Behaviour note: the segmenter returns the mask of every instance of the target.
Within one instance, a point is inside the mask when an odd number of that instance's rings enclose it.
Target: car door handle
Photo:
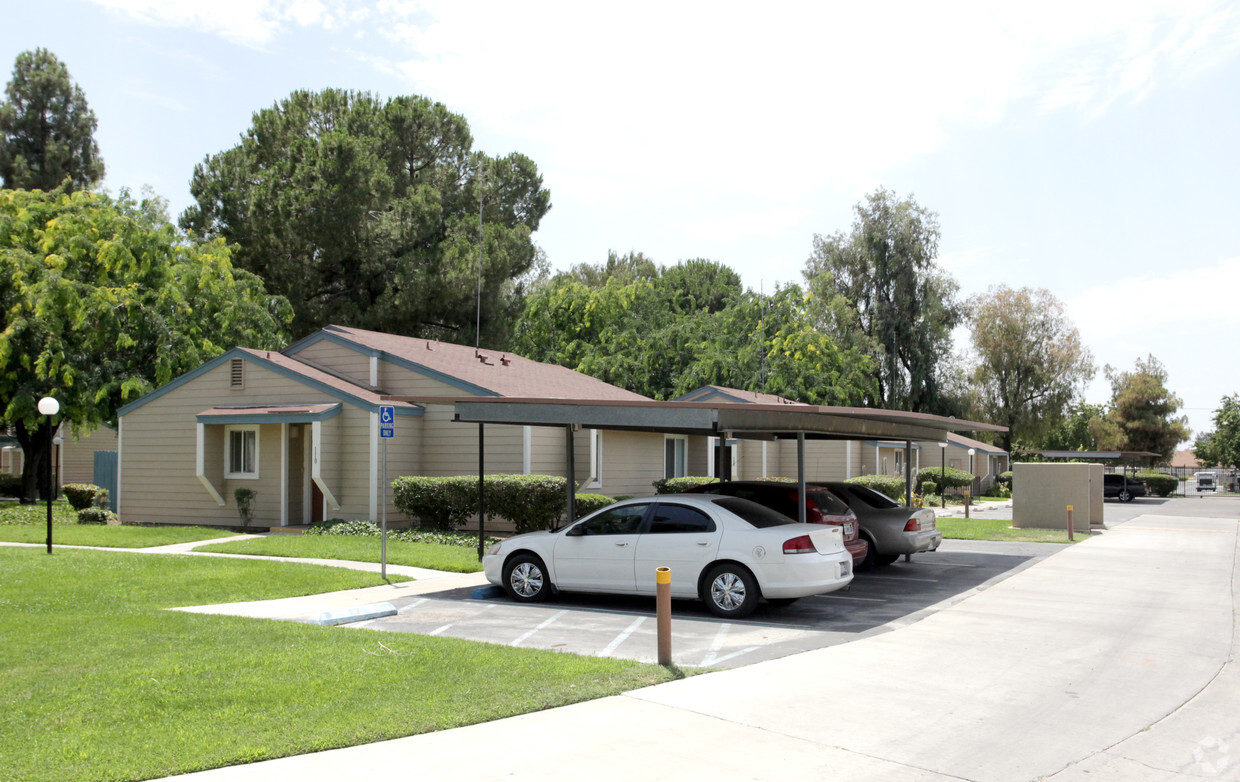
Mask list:
[[[710,545],[710,541],[703,540],[697,542],[697,545],[705,547]]]
[[[629,544],[626,542],[617,542],[613,545],[616,545],[618,547],[627,547]]]

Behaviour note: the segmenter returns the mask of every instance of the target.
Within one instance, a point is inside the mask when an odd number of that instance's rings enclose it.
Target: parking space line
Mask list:
[[[565,610],[561,610],[534,628],[520,636],[508,645],[518,646],[523,642],[540,630],[552,624],[568,612]]]
[[[597,654],[600,656],[608,656],[626,640],[630,637],[633,632],[645,621],[646,617],[642,616],[637,619],[633,622],[605,648]]]
[[[936,584],[939,583],[939,579],[928,579],[912,577],[893,576],[867,575],[864,580],[886,580],[906,582],[916,582]]]
[[[716,655],[725,642],[731,627],[731,623],[722,623],[705,658],[701,664],[704,667],[716,662]]]
[[[429,601],[429,598],[421,598],[413,602],[398,609],[398,614],[409,612],[421,605]]]
[[[472,619],[494,608],[495,604],[489,604],[467,615],[462,619]],[[452,622],[441,626],[429,632],[428,635],[435,636],[445,632],[455,626],[459,621],[457,622]]]

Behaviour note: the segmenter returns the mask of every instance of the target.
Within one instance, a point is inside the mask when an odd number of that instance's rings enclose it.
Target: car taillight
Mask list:
[[[922,529],[921,521],[915,517],[914,518],[910,518],[904,527],[904,532],[920,532]]]
[[[783,546],[783,554],[815,553],[816,549],[811,539],[808,535],[803,535],[786,541]]]

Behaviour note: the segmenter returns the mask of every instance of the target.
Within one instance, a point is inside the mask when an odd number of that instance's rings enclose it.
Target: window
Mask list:
[[[590,429],[591,460],[590,475],[592,479],[586,486],[588,488],[598,488],[602,486],[602,430],[594,429]]]
[[[247,427],[226,427],[226,478],[258,479],[258,459],[259,433],[257,425]]]
[[[664,478],[670,478],[683,477],[687,476],[687,439],[683,437],[667,437],[665,441],[665,459]]]
[[[614,535],[637,534],[649,505],[645,504],[627,505],[602,512],[582,522],[576,527],[581,530],[575,534],[586,535]]]
[[[716,524],[707,515],[696,509],[674,504],[658,503],[656,507],[649,530],[649,534],[692,533],[713,532]]]

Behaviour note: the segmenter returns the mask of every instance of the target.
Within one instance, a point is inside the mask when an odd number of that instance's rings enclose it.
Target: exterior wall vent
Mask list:
[[[244,388],[244,359],[235,358],[230,361],[230,389],[240,389]]]

